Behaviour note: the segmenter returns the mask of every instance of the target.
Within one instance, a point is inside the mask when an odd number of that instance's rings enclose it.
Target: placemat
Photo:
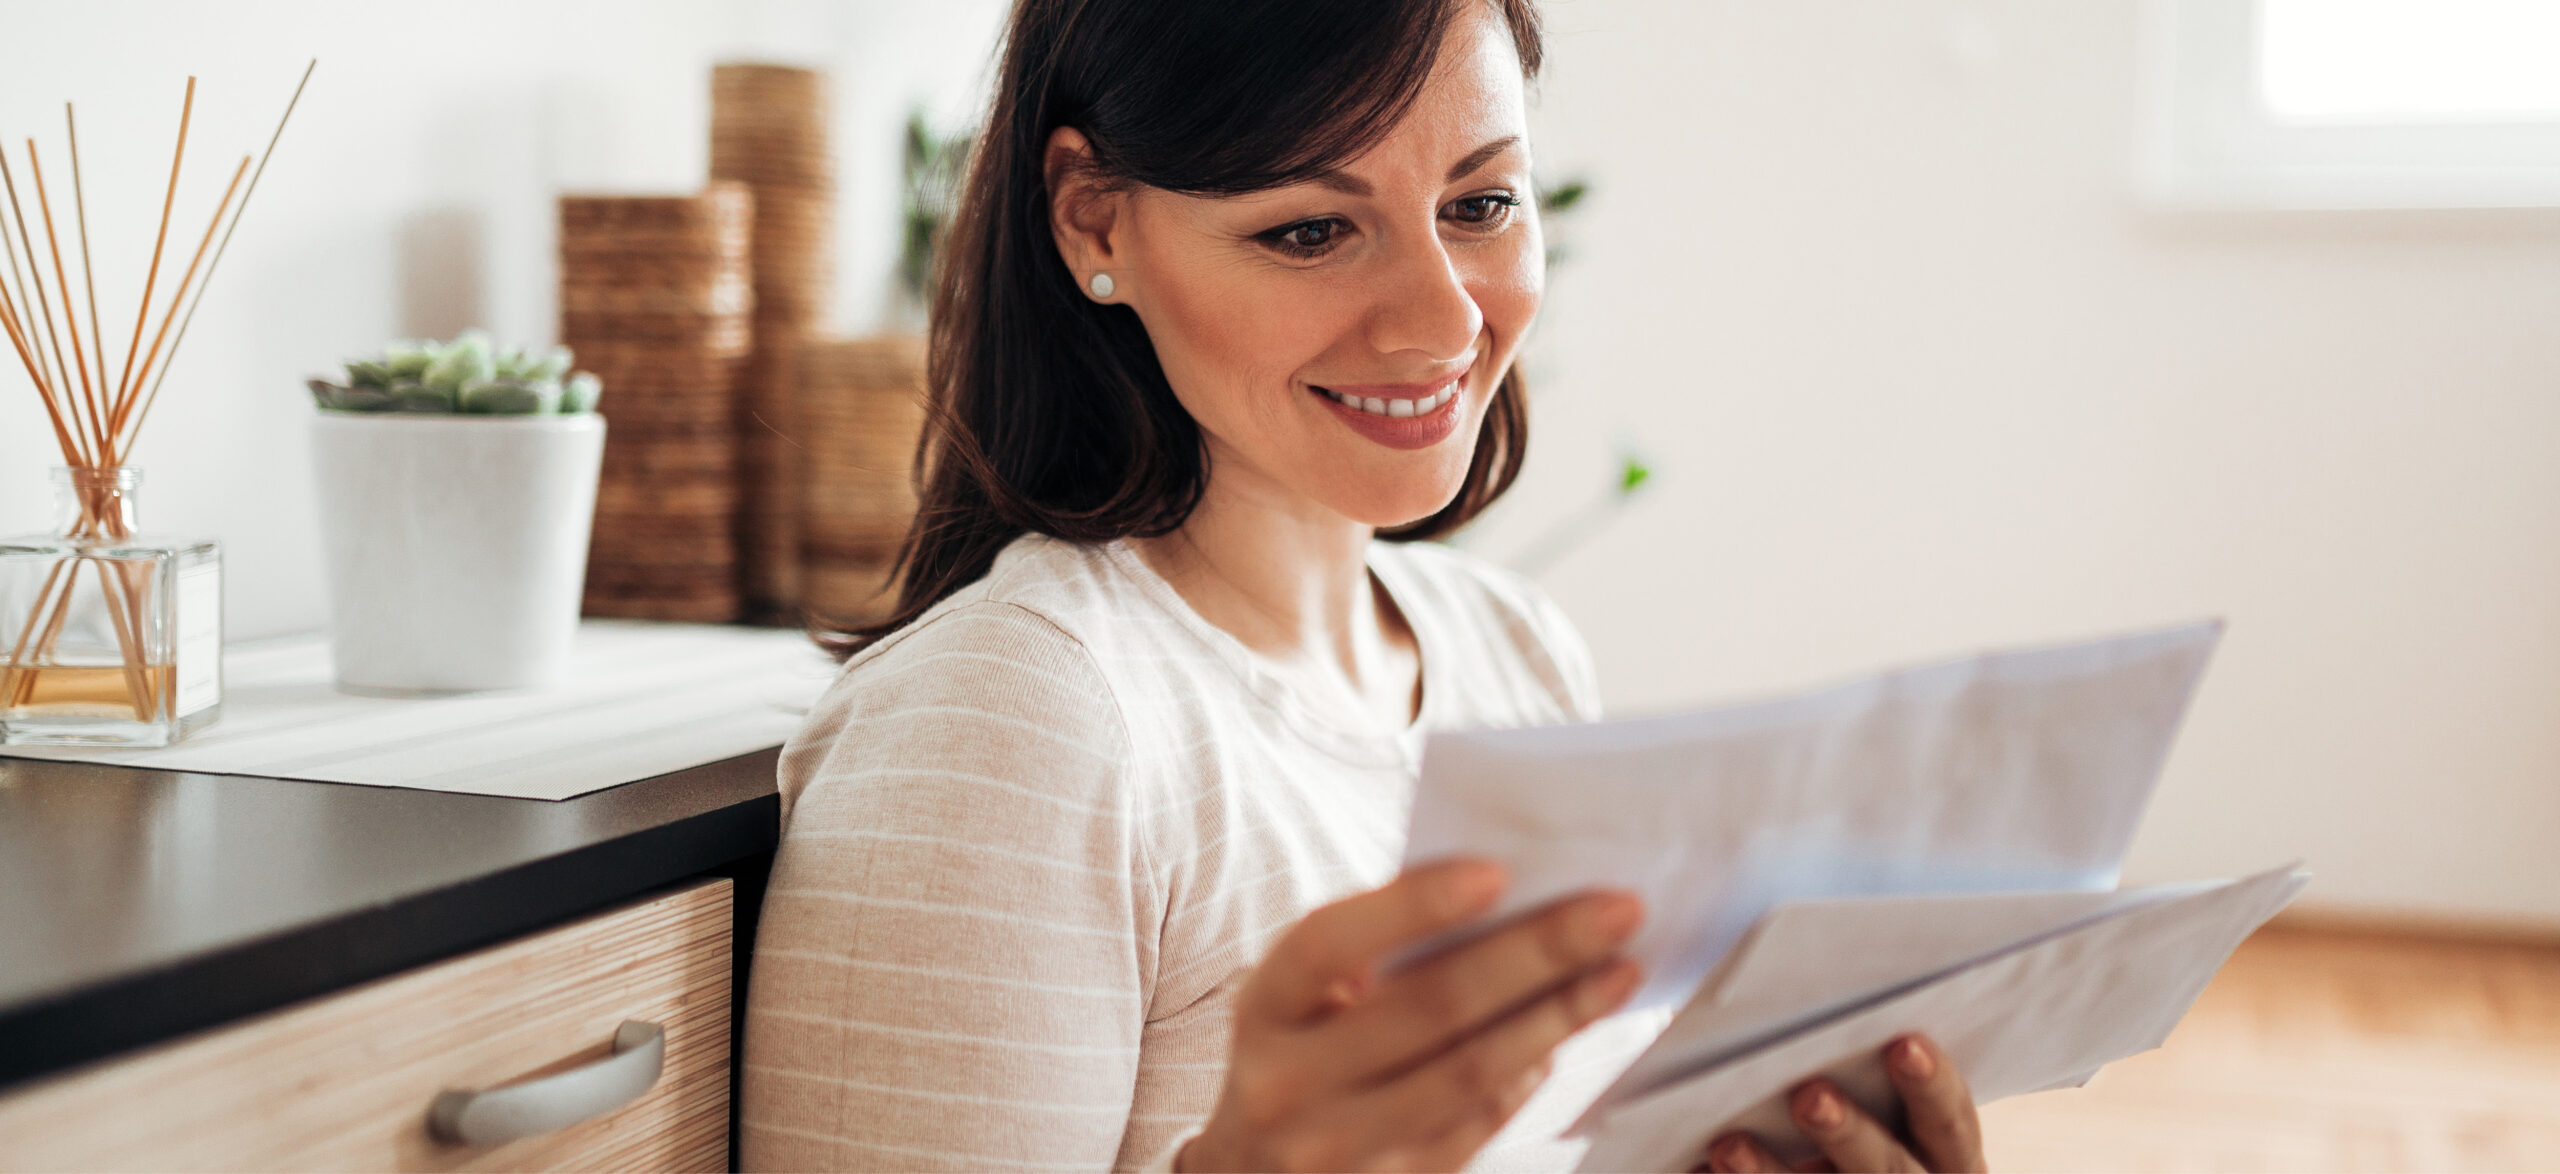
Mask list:
[[[550,689],[417,698],[358,697],[335,689],[326,642],[317,635],[244,644],[225,649],[225,707],[221,719],[177,745],[160,749],[0,746],[0,756],[91,762],[201,773],[234,774],[556,800],[780,745],[796,730],[811,703],[834,676],[835,665],[800,632],[722,626],[587,620],[579,632],[571,679]]]

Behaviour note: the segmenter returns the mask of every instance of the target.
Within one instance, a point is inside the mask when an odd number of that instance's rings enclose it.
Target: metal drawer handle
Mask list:
[[[446,1090],[437,1096],[429,1109],[429,1132],[436,1140],[452,1144],[490,1146],[551,1132],[605,1115],[641,1097],[657,1080],[663,1068],[665,1036],[661,1025],[633,1020],[622,1022],[613,1039],[613,1055],[590,1064],[519,1084],[483,1091]]]

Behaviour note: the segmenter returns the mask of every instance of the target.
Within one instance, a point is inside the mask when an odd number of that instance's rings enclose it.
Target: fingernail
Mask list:
[[[1443,887],[1442,894],[1450,917],[1462,917],[1480,912],[1497,901],[1508,879],[1498,865],[1480,861],[1471,861],[1453,868]]]
[[[1728,1170],[1740,1170],[1747,1164],[1747,1154],[1740,1140],[1732,1136],[1716,1140],[1711,1146],[1708,1154],[1714,1163]]]
[[[1576,912],[1573,934],[1578,946],[1587,952],[1597,954],[1613,949],[1633,934],[1640,919],[1640,906],[1632,899],[1621,894],[1587,899]]]
[[[1552,1062],[1544,1060],[1520,1074],[1509,1089],[1505,1090],[1502,1101],[1506,1109],[1515,1110],[1524,1105],[1536,1092],[1550,1074]]]
[[[1368,993],[1372,985],[1370,977],[1364,974],[1336,979],[1327,989],[1327,999],[1337,1008],[1350,1006],[1362,1000]]]
[[[1586,1021],[1596,1019],[1617,1009],[1633,994],[1641,980],[1641,966],[1622,958],[1603,967],[1584,980],[1578,1001],[1581,1005],[1577,1010]]]
[[[1905,1038],[1895,1044],[1891,1059],[1897,1069],[1910,1079],[1926,1079],[1935,1073],[1934,1059],[1916,1039]]]
[[[1809,1128],[1819,1131],[1829,1131],[1841,1125],[1844,1119],[1844,1110],[1837,1096],[1826,1087],[1814,1086],[1809,1088],[1799,1102],[1801,1120]]]

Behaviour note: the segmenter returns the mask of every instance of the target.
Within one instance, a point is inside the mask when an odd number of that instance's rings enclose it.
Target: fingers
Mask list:
[[[1366,1001],[1325,1027],[1322,1046],[1345,1061],[1344,1072],[1387,1075],[1406,1065],[1426,1060],[1489,1022],[1612,958],[1634,934],[1642,918],[1642,904],[1629,893],[1595,893],[1561,901],[1525,918],[1391,977]]]
[[[1734,1133],[1719,1137],[1709,1148],[1708,1163],[1700,1169],[1726,1174],[1837,1174],[1837,1169],[1828,1159],[1819,1156],[1789,1165],[1782,1162],[1749,1133]]]
[[[1789,1115],[1839,1170],[1978,1172],[1986,1169],[1977,1110],[1967,1085],[1939,1048],[1924,1035],[1910,1034],[1894,1041],[1882,1051],[1885,1067],[1902,1100],[1913,1144],[1909,1149],[1827,1080],[1816,1079],[1801,1086],[1789,1097]],[[1787,1170],[1756,1138],[1741,1132],[1718,1137],[1708,1150],[1710,1169],[1744,1174]]]
[[[1494,1112],[1463,1122],[1438,1138],[1388,1157],[1373,1168],[1383,1170],[1452,1171],[1461,1170],[1533,1095],[1550,1073],[1553,1061],[1550,1056],[1517,1077]]]
[[[1708,1152],[1708,1168],[1718,1174],[1786,1174],[1789,1168],[1772,1154],[1753,1135],[1737,1133],[1723,1136],[1710,1145]]]
[[[1535,1085],[1534,1077],[1523,1090],[1524,1075],[1541,1070],[1559,1044],[1592,1022],[1618,1009],[1641,983],[1641,967],[1620,958],[1541,998],[1355,1103],[1357,1122],[1344,1122],[1357,1153],[1386,1148],[1394,1137],[1437,1139],[1459,1132],[1489,1136],[1515,1112]]]
[[[1986,1170],[1978,1113],[1972,1096],[1962,1076],[1928,1037],[1915,1034],[1894,1041],[1884,1051],[1885,1068],[1905,1104],[1910,1133],[1928,1168],[1948,1174]]]
[[[1925,1167],[1885,1128],[1847,1098],[1828,1080],[1817,1079],[1799,1087],[1789,1098],[1790,1116],[1801,1130],[1813,1141],[1839,1170],[1901,1174],[1920,1174]]]
[[[1457,859],[1417,867],[1385,886],[1326,905],[1305,916],[1283,936],[1257,970],[1244,997],[1248,1021],[1254,1016],[1293,1023],[1338,1005],[1345,982],[1359,984],[1378,960],[1400,947],[1476,919],[1497,902],[1508,880],[1499,866],[1483,860]]]

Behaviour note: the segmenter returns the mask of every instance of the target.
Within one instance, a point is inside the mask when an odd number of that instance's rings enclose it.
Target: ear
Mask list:
[[[1044,157],[1044,174],[1050,198],[1050,221],[1054,238],[1064,262],[1081,287],[1094,273],[1112,270],[1120,260],[1115,233],[1124,227],[1125,194],[1100,181],[1094,172],[1091,143],[1081,131],[1071,127],[1061,127],[1052,132]]]

